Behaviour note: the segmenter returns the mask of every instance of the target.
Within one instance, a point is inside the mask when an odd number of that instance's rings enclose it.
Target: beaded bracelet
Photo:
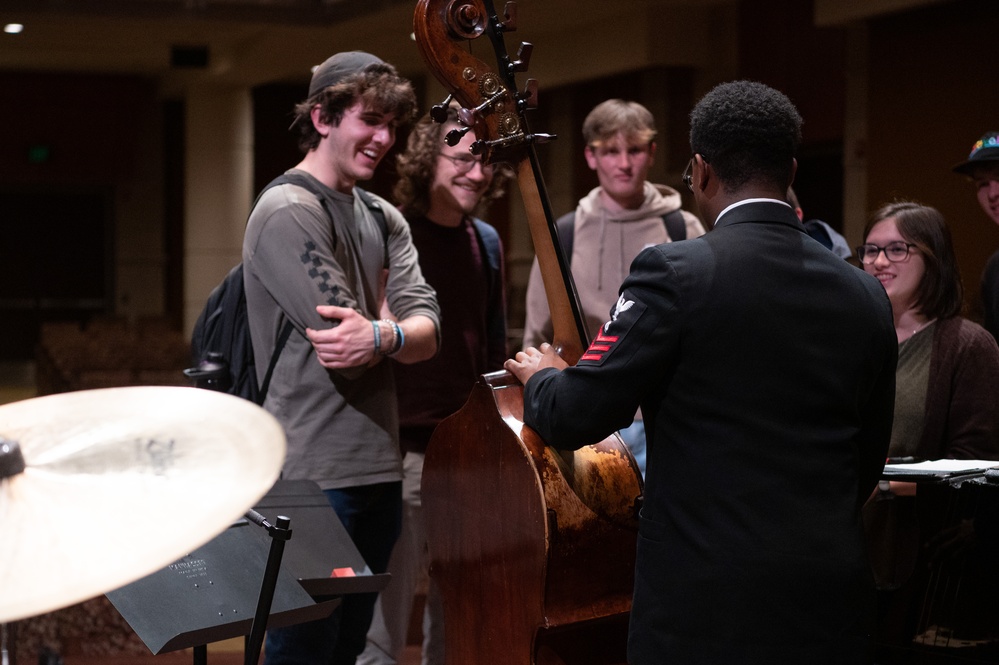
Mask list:
[[[402,349],[405,342],[404,335],[401,327],[397,323],[393,322],[395,329],[398,334],[398,345],[393,352],[394,354]]]
[[[390,319],[383,319],[383,321],[389,325],[392,331],[392,342],[389,350],[384,355],[391,355],[398,352],[402,347],[404,339],[401,327],[394,321]]]
[[[388,352],[386,351],[385,355],[390,355],[397,350],[396,346],[398,343],[398,336],[397,329],[393,321],[387,319],[383,319],[384,322],[388,324],[392,333],[392,340],[389,346]]]

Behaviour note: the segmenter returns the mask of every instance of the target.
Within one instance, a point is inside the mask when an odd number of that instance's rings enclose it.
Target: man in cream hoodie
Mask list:
[[[681,209],[681,195],[669,186],[647,183],[647,174],[654,163],[656,130],[652,113],[636,102],[611,99],[596,106],[584,120],[585,157],[589,166],[598,176],[599,185],[580,201],[576,210],[557,221],[561,231],[571,225],[571,270],[588,331],[591,336],[607,319],[618,298],[618,288],[629,273],[632,261],[645,247],[703,235],[705,230],[696,216]],[[535,259],[528,283],[523,347],[537,346],[552,339],[552,324],[539,266]],[[640,412],[631,427],[620,432],[644,475],[646,437]]]

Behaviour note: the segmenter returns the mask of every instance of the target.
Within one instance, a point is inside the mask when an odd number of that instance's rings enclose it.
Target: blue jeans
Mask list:
[[[619,431],[620,436],[633,455],[643,478],[645,477],[646,465],[646,449],[647,445],[644,420],[636,419],[629,427]]]
[[[344,595],[340,604],[329,618],[267,631],[265,651],[265,665],[352,665],[365,646],[366,633],[370,625],[377,593]],[[401,529],[401,481],[371,485],[325,490],[324,494],[339,518],[358,551],[373,573],[382,573],[386,571],[391,553]]]

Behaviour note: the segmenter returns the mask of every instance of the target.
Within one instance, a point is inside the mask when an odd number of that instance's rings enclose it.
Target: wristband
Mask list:
[[[374,354],[381,354],[381,336],[379,322],[374,320],[372,321],[374,340]]]
[[[398,334],[398,345],[393,352],[394,354],[402,349],[405,342],[404,335],[402,329],[398,324],[393,322],[395,329]]]

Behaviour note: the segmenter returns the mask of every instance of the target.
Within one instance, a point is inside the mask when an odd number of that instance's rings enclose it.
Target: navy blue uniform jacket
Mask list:
[[[527,381],[524,420],[552,446],[573,448],[596,441],[629,424],[639,403],[645,418],[649,447],[644,503],[642,508],[628,654],[630,664],[868,663],[873,593],[858,510],[876,484],[883,467],[892,423],[897,342],[889,302],[880,283],[807,236],[791,209],[774,202],[745,203],[725,213],[705,237],[647,248],[635,259],[610,318],[577,365],[563,371],[543,370]]]

